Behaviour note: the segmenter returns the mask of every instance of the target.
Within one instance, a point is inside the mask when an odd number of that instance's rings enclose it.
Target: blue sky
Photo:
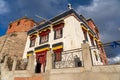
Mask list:
[[[26,15],[27,16],[34,19],[34,20],[39,21],[41,20],[35,16],[36,14],[42,16],[44,18],[49,19],[53,17],[66,10],[67,10],[67,4],[70,3],[71,3],[73,8],[80,14],[81,14],[87,18],[92,18],[94,20],[100,31],[101,38],[103,42],[109,42],[113,41],[120,40],[120,8],[120,0],[0,0],[0,36],[4,35],[7,29],[9,23]],[[120,57],[120,54],[119,55]]]
[[[79,0],[76,0],[74,3],[73,0],[58,0],[60,1],[56,0],[0,0],[0,36],[4,34],[5,34],[6,31],[9,23],[13,21],[26,15],[31,18],[32,18],[37,21],[38,21],[40,20],[36,17],[35,16],[36,14],[41,16],[47,19],[54,17],[54,16],[63,11],[67,9],[67,5],[68,3],[72,3],[72,5],[76,8],[80,5],[90,5],[92,1],[90,0],[84,0],[84,2]]]

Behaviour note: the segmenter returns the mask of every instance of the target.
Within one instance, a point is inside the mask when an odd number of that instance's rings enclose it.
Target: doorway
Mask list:
[[[35,70],[35,73],[41,73],[41,64],[38,60],[37,62]]]
[[[37,62],[35,70],[36,73],[40,73],[45,72],[46,60],[46,52],[44,51],[45,52],[40,52],[36,53],[36,64]]]

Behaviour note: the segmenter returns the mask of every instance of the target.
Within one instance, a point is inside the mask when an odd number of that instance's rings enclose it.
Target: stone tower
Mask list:
[[[29,30],[33,27],[37,25],[35,21],[29,18],[25,17],[24,17],[22,18],[21,18],[17,20],[16,20],[9,24],[8,29],[6,33],[7,34],[9,34],[13,32],[25,32]]]

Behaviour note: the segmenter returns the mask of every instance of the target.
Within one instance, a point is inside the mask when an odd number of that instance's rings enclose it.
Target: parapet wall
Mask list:
[[[9,72],[9,73],[7,72],[5,73],[10,75],[4,76],[5,77],[4,79],[2,78],[1,80],[7,80],[5,79],[9,80],[7,79],[12,80],[62,80],[60,79],[65,80],[120,80],[120,65],[109,65],[107,66],[93,66],[91,70],[92,71],[86,71],[84,67],[76,68],[60,69],[53,69],[48,73],[50,74],[45,73],[39,74],[35,75],[37,74],[32,74],[28,71],[27,70],[23,71],[19,71]]]
[[[9,69],[4,65],[6,64],[2,64],[1,71],[2,71],[1,74],[1,80],[9,80],[7,79],[12,80],[120,80],[120,65],[111,65],[97,66],[93,66],[91,62],[90,55],[87,55],[91,53],[90,52],[87,44],[83,45],[82,50],[84,53],[83,58],[84,62],[84,66],[80,67],[69,68],[55,69],[52,67],[53,60],[52,62],[52,54],[51,52],[47,52],[47,60],[45,73],[37,73],[36,75],[35,70],[35,66],[33,64],[35,56],[34,58],[34,56],[30,56],[29,60],[28,61],[27,69],[25,70],[15,70],[15,66],[18,66],[16,65],[16,61],[15,58],[13,63],[12,70],[12,71],[7,70]]]
[[[107,66],[93,66],[90,71],[85,71],[87,70],[83,67],[84,68],[76,68],[62,69],[57,69],[51,70],[49,78],[49,80],[57,80],[55,79],[59,80],[63,79],[61,80],[120,80],[120,65],[109,65]]]

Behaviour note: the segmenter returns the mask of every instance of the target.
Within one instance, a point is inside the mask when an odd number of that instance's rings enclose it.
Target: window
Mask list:
[[[54,39],[57,39],[62,38],[63,34],[63,31],[64,23],[59,23],[61,24],[58,24],[54,26],[53,25],[54,33]]]
[[[30,47],[36,46],[35,45],[35,39],[31,40],[30,41]]]
[[[60,61],[61,59],[61,52],[57,52],[59,53],[55,53],[55,61]]]
[[[62,29],[57,29],[59,30],[55,30],[54,37],[54,39],[62,38]]]
[[[40,44],[43,43],[48,42],[48,34],[40,36]]]
[[[97,52],[95,50],[94,53],[96,61],[98,61],[98,59]]]
[[[45,29],[47,30],[43,29],[45,30],[41,30],[39,34],[40,40],[40,44],[47,42],[48,42],[49,38],[50,29]]]
[[[62,57],[63,46],[63,42],[59,42],[61,43],[54,44],[52,45],[52,49],[54,53],[55,61],[61,61]]]
[[[61,56],[62,50],[63,49],[58,49],[54,51],[55,57],[55,61],[61,61],[61,58],[62,54]]]
[[[95,39],[96,46],[98,49],[98,43]]]
[[[20,21],[18,21],[17,26],[20,24]]]
[[[87,32],[87,31],[82,28],[82,29],[84,36],[85,40],[88,41]]]
[[[95,45],[94,42],[93,38],[90,34],[91,45],[94,46]]]
[[[98,57],[96,53],[95,55],[96,61],[98,61]]]
[[[31,47],[35,46],[36,36],[37,35],[34,35],[30,37],[30,47]]]
[[[11,29],[12,25],[11,23],[9,26],[9,29]]]

